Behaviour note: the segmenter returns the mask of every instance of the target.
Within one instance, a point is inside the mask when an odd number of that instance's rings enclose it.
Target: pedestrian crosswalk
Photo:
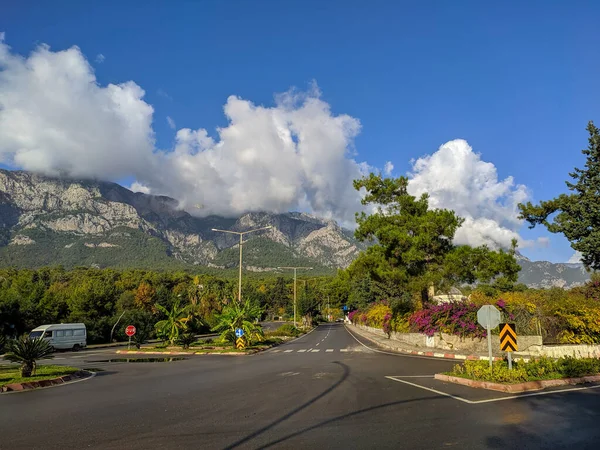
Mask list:
[[[306,349],[274,349],[270,350],[270,353],[283,353],[287,354],[294,353],[318,353],[322,350],[318,348],[310,348]],[[351,352],[356,350],[350,348],[346,348],[336,349],[329,348],[324,350],[325,353],[346,352]]]

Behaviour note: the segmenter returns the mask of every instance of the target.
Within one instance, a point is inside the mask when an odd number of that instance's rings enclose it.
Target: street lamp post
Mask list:
[[[271,226],[264,227],[255,229],[242,232],[231,231],[231,230],[212,229],[213,232],[220,232],[225,233],[234,234],[239,236],[239,274],[238,297],[238,302],[242,303],[241,302],[242,282],[242,250],[244,242],[243,239],[244,235],[254,232],[259,231],[270,229],[273,227]]]
[[[297,274],[297,270],[312,270],[312,267],[278,267],[278,269],[286,269],[293,270],[294,272],[294,300],[293,304],[294,318],[294,327],[298,326],[297,325],[296,314],[296,288]]]

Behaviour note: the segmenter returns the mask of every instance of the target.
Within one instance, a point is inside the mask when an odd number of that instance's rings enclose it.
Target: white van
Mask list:
[[[40,326],[31,331],[29,335],[30,338],[45,338],[54,349],[71,349],[75,351],[87,347],[87,334],[85,324],[81,323],[71,323],[69,324],[53,324]]]

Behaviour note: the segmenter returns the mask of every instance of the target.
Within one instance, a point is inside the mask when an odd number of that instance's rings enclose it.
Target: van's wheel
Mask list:
[[[72,350],[76,352],[80,350],[81,350],[81,346],[78,344],[76,344],[74,345]]]

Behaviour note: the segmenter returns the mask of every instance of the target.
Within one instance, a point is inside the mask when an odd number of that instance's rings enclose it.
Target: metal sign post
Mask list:
[[[128,346],[128,350],[130,350],[132,336],[134,336],[136,332],[136,330],[135,326],[131,325],[130,325],[126,327],[125,332],[128,337],[129,337]]]
[[[486,328],[487,332],[488,352],[490,369],[492,366],[493,356],[492,351],[491,330],[496,328],[500,324],[501,318],[501,313],[495,306],[491,305],[484,305],[478,310],[477,314],[478,322],[482,327]]]

